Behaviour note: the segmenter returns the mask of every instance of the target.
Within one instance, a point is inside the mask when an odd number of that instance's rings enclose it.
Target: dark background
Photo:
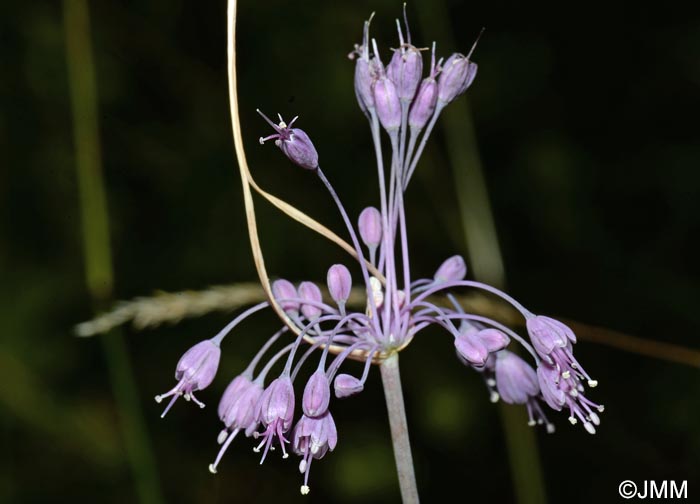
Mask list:
[[[697,318],[699,199],[700,12],[682,3],[627,7],[624,2],[548,3],[438,1],[408,4],[418,46],[437,41],[440,54],[467,50],[483,25],[487,28],[474,57],[481,68],[468,98],[504,258],[510,292],[533,309],[651,339],[699,348]],[[0,253],[0,502],[92,501],[122,502],[136,499],[100,340],[75,339],[72,326],[92,316],[85,281],[61,2],[4,2],[0,10]],[[148,1],[91,1],[92,36],[99,92],[101,145],[107,189],[118,300],[163,290],[201,289],[211,285],[255,280],[230,130],[225,62],[225,2]],[[227,315],[215,314],[146,332],[124,331],[164,498],[167,502],[302,501],[397,501],[398,495],[383,397],[376,369],[363,395],[333,405],[340,436],[337,450],[313,466],[310,497],[299,498],[296,459],[282,461],[275,453],[261,468],[248,440],[235,441],[215,478],[206,471],[216,452],[218,395],[277,324],[271,314],[255,318],[227,341],[218,380],[200,396],[208,406],[203,412],[183,401],[163,421],[153,397],[174,385],[172,374],[181,352],[227,323]],[[239,76],[242,122],[250,165],[259,183],[339,231],[341,223],[324,191],[310,175],[292,166],[272,145],[259,147],[257,138],[270,132],[253,110],[301,116],[298,123],[313,139],[324,167],[353,216],[373,200],[376,191],[370,137],[352,90],[353,65],[346,57],[371,10],[378,11],[372,29],[384,47],[395,46],[393,23],[400,1],[314,2],[241,2],[239,17]],[[700,419],[698,370],[581,341],[576,355],[601,383],[591,397],[607,406],[597,436],[569,426],[565,414],[551,414],[559,430],[554,436],[537,433],[550,502],[615,502],[620,480],[687,479],[690,499],[700,491]],[[467,502],[511,502],[515,497],[497,408],[490,404],[479,377],[458,363],[449,340],[437,332],[425,334],[403,353],[402,367],[419,487],[426,503],[457,493]],[[430,275],[446,255],[466,253],[442,130],[429,145],[432,169],[421,173],[408,192],[414,275]],[[268,267],[274,276],[323,281],[327,266],[344,258],[335,247],[261,203],[258,208]],[[453,34],[423,33],[424,20],[443,9]]]

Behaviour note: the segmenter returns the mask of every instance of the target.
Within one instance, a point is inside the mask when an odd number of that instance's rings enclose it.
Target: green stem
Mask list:
[[[380,369],[387,406],[394,453],[400,488],[403,504],[419,503],[419,499],[410,444],[400,376],[398,351],[382,362]]]
[[[67,63],[74,129],[76,164],[81,216],[86,283],[95,311],[103,309],[110,304],[114,286],[109,231],[109,225],[104,183],[102,175],[98,122],[97,90],[90,35],[90,20],[86,0],[64,0],[64,21]],[[140,406],[137,388],[134,379],[128,354],[123,339],[119,333],[113,332],[103,337],[103,348],[119,413],[126,451],[140,503],[162,503],[156,468]]]

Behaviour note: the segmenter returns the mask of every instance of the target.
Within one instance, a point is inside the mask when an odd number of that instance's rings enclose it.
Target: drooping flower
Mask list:
[[[333,451],[337,444],[337,432],[334,420],[330,412],[326,412],[325,414],[319,417],[309,417],[304,414],[295,427],[293,434],[292,446],[295,453],[303,457],[299,465],[299,470],[304,476],[304,482],[301,488],[301,492],[304,496],[309,493],[310,489],[308,485],[309,474],[312,460],[321,458],[329,451]]]
[[[175,402],[182,395],[187,401],[191,400],[202,409],[205,405],[195,397],[194,392],[208,387],[214,379],[217,371],[221,353],[219,345],[211,340],[204,340],[191,347],[181,358],[176,367],[175,377],[178,383],[175,387],[166,393],[155,397],[156,402],[160,403],[164,398],[173,397],[160,417],[164,417]]]
[[[272,382],[263,392],[258,403],[258,410],[259,420],[265,430],[261,433],[255,433],[263,438],[262,442],[255,448],[257,452],[264,446],[264,450],[261,463],[264,460],[275,438],[277,438],[285,459],[288,455],[284,446],[290,441],[284,436],[291,428],[294,414],[295,398],[292,382],[288,376],[280,376]]]

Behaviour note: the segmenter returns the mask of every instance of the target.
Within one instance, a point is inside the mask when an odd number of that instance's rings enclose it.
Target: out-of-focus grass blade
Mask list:
[[[75,149],[87,286],[95,308],[104,307],[111,299],[113,287],[113,276],[108,217],[104,182],[102,176],[98,123],[97,90],[90,35],[90,22],[87,2],[83,0],[64,0],[64,23],[69,83],[73,116]],[[124,341],[120,334],[113,332],[103,336],[104,351],[120,418],[126,451],[136,485],[136,491],[142,503],[157,503],[162,501],[155,464],[140,407],[138,395]]]

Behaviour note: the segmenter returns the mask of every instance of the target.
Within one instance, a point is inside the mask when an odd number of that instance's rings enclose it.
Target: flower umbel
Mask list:
[[[290,161],[307,170],[327,191],[343,221],[349,242],[342,245],[355,256],[348,264],[329,264],[325,280],[331,297],[325,296],[318,284],[308,280],[296,285],[282,278],[265,286],[271,298],[241,313],[214,338],[199,343],[183,354],[176,371],[177,386],[155,400],[173,396],[163,416],[181,394],[202,406],[193,393],[210,385],[218,368],[221,342],[235,326],[252,314],[272,306],[282,319],[283,326],[268,339],[246,369],[231,381],[221,399],[217,413],[224,426],[216,440],[222,446],[210,470],[214,474],[230,444],[242,432],[248,437],[261,438],[254,450],[263,452],[261,462],[278,446],[286,459],[288,443],[292,452],[302,458],[298,468],[303,475],[302,494],[308,494],[311,460],[321,458],[337,446],[338,434],[332,412],[331,383],[337,400],[362,393],[372,364],[398,362],[393,358],[426,328],[440,327],[452,340],[459,360],[483,376],[492,401],[526,406],[530,425],[543,424],[549,433],[555,430],[543,411],[543,403],[557,411],[568,409],[571,424],[581,422],[587,432],[594,433],[604,407],[586,398],[586,389],[598,385],[574,357],[575,335],[569,327],[554,319],[532,313],[509,295],[489,285],[467,279],[467,267],[461,255],[447,258],[433,275],[414,276],[411,265],[404,196],[434,126],[443,109],[473,85],[478,66],[471,59],[476,42],[467,55],[456,53],[438,60],[433,42],[427,76],[423,77],[423,55],[413,44],[404,15],[406,37],[397,20],[399,43],[385,69],[375,40],[369,37],[370,19],[364,23],[362,41],[350,55],[355,61],[354,89],[361,110],[368,119],[377,167],[378,203],[359,212],[348,212],[319,163],[319,155],[307,133],[294,126],[297,116],[287,125],[280,115],[278,125],[257,111],[276,132],[259,140],[261,144],[272,139]],[[489,293],[512,305],[524,318],[529,338],[483,315],[467,312],[452,293],[475,289]],[[353,281],[365,292],[362,309],[352,309],[349,299]],[[303,387],[298,384],[299,372],[313,359],[315,368]],[[362,362],[362,373],[340,372],[351,360]],[[302,390],[300,413],[296,411],[295,385]],[[255,370],[274,346],[280,346],[259,371]],[[294,340],[278,345],[281,335],[294,334]],[[512,351],[511,345],[520,345],[527,360]],[[268,375],[279,363],[278,375],[268,381]]]

